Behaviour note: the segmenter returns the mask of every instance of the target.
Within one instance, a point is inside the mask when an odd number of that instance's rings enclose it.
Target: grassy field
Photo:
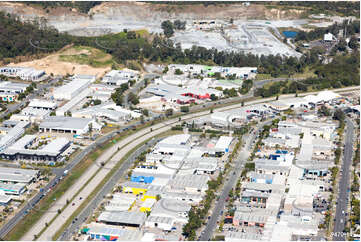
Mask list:
[[[59,56],[59,60],[64,62],[68,62],[80,64],[89,65],[93,67],[106,67],[111,66],[114,62],[111,55],[105,53],[104,51],[90,47],[82,46],[75,46],[70,50],[65,51],[68,52],[74,51],[74,54],[70,54],[62,53]]]
[[[290,76],[290,77],[287,75],[281,75],[276,78],[306,78],[317,77],[317,76],[314,72],[314,70],[310,70],[307,66],[303,73],[296,73]],[[255,78],[255,81],[270,79],[274,79],[275,78],[270,75],[272,74],[257,74]]]
[[[291,76],[291,78],[308,78],[317,77],[317,76],[314,72],[314,70],[310,70],[307,66],[305,70],[303,73],[297,73]]]

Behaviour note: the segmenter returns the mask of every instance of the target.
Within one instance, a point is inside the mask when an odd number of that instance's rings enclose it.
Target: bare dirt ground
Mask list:
[[[60,31],[67,31],[71,34],[78,35],[92,35],[93,31],[99,35],[106,31],[115,32],[121,32],[123,28],[134,29],[146,28],[152,32],[161,32],[160,23],[165,20],[171,20],[180,19],[184,20],[205,19],[209,19],[228,20],[232,18],[235,20],[258,19],[276,20],[283,19],[299,19],[303,10],[290,10],[271,9],[259,4],[252,4],[249,6],[244,6],[240,3],[230,4],[219,4],[206,6],[202,4],[176,5],[158,3],[122,2],[105,2],[91,9],[88,14],[83,14],[78,12],[74,9],[61,7],[44,9],[39,6],[29,5],[24,3],[4,2],[0,2],[0,10],[17,15],[23,20],[27,20],[37,18],[45,18],[48,24],[53,26]]]
[[[13,63],[9,64],[9,66],[14,66],[31,67],[42,70],[49,74],[53,73],[54,75],[81,74],[95,75],[98,77],[102,76],[111,69],[110,67],[96,68],[88,65],[66,62],[61,61],[59,57],[61,55],[72,55],[87,54],[90,52],[84,49],[78,50],[70,46],[68,46],[59,51],[44,58],[39,59],[31,61],[24,62],[20,62],[15,64]]]

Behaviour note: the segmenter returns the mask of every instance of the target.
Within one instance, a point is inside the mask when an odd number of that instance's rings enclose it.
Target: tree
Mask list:
[[[175,75],[182,75],[183,73],[184,72],[179,69],[176,69],[175,71]]]
[[[139,99],[138,99],[137,95],[136,95],[132,92],[131,91],[128,95],[128,101],[132,103],[133,105],[137,105],[139,103]]]
[[[187,106],[181,106],[180,109],[181,112],[185,112],[185,113],[189,112],[189,107]]]
[[[319,108],[318,113],[319,115],[324,116],[330,116],[331,114],[329,109],[324,105],[323,105]]]
[[[89,136],[92,137],[93,125],[93,124],[91,121],[88,125],[88,128]]]
[[[168,108],[165,112],[165,115],[168,117],[173,115],[173,110],[171,107],[169,110]]]
[[[166,74],[169,70],[168,66],[166,66],[163,71],[163,74]]]
[[[338,52],[339,51],[341,51],[342,52],[346,50],[347,43],[346,43],[345,39],[341,39],[337,45]]]
[[[211,94],[210,97],[211,100],[214,101],[218,100],[218,98],[215,94]]]
[[[359,44],[357,38],[354,36],[352,36],[348,44],[348,46],[352,49],[357,49],[359,48]]]
[[[94,105],[100,105],[101,104],[101,100],[97,99],[96,98],[93,102]]]
[[[136,39],[136,33],[133,31],[128,31],[127,34],[127,39]]]
[[[51,111],[49,115],[52,116],[56,116],[56,112],[54,111],[52,111],[52,113]]]
[[[143,109],[142,112],[142,114],[148,117],[149,115],[149,111],[147,109]]]
[[[173,26],[172,22],[168,20],[164,21],[163,21],[161,25],[161,27],[163,30],[164,34],[167,38],[171,37],[174,33]]]
[[[174,29],[181,30],[185,30],[186,21],[176,20],[175,20],[173,24],[174,28]]]
[[[338,109],[334,112],[333,119],[340,121],[343,121],[345,119],[345,115],[343,111],[340,109]]]

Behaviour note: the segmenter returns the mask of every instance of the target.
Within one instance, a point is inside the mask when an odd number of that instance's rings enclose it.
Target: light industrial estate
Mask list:
[[[359,2],[352,1],[318,2],[178,2],[39,1],[35,2],[0,2],[0,239],[8,241],[319,241],[356,241],[360,239],[359,183],[360,177],[360,15]]]

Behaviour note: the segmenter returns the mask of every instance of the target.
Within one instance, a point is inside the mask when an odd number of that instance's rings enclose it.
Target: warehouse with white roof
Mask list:
[[[0,70],[0,74],[10,77],[17,77],[23,80],[30,81],[37,81],[42,80],[45,76],[45,71],[41,70],[37,70],[33,68],[29,67],[14,67],[8,66],[6,67],[1,67]]]
[[[53,93],[54,98],[60,100],[71,100],[85,89],[87,89],[90,84],[96,80],[95,76],[79,75],[77,75],[73,77],[71,81],[64,85],[55,89]]]
[[[229,152],[229,149],[232,142],[234,138],[229,136],[221,136],[217,142],[215,146],[215,150],[219,152],[225,152],[225,153]]]
[[[20,160],[43,161],[58,161],[61,155],[70,145],[70,141],[65,138],[61,137],[62,138],[57,138],[51,141],[43,147],[39,149],[28,149],[36,140],[37,136],[33,135],[25,135],[20,139],[4,151],[0,153],[0,157],[4,159],[11,160]]]
[[[38,178],[40,174],[39,170],[35,170],[25,169],[14,168],[0,167],[0,182],[5,183],[18,183],[29,184],[36,180]]]
[[[30,107],[38,109],[53,110],[57,107],[57,103],[52,101],[39,99],[32,99],[28,105],[28,107]]]
[[[42,122],[40,123],[39,128],[40,132],[52,132],[69,133],[81,135],[87,133],[89,129],[89,124],[92,124],[94,130],[99,130],[101,129],[101,125],[100,125],[92,119],[81,118],[69,117],[64,117],[50,116]]]
[[[9,146],[11,145],[20,137],[25,133],[25,128],[29,126],[30,123],[28,122],[17,122],[15,126],[11,129],[9,130],[7,134],[0,138],[0,152],[4,150]]]

